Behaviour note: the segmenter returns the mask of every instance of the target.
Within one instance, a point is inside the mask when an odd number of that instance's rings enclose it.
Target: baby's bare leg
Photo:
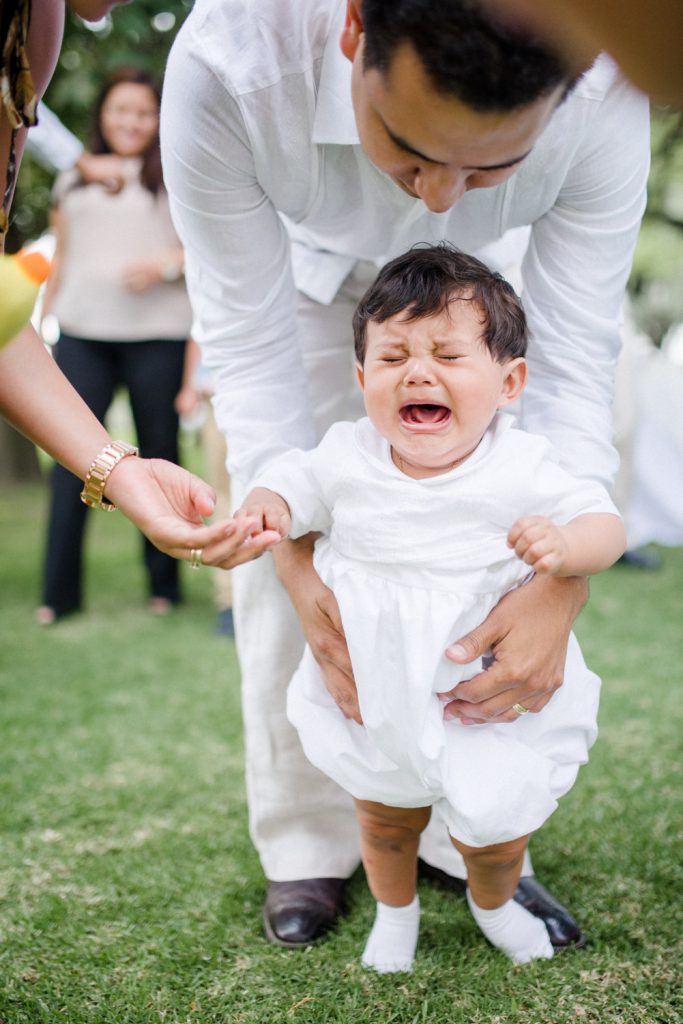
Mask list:
[[[468,873],[468,886],[475,901],[479,907],[486,909],[496,908],[512,898],[519,882],[524,854],[529,837],[525,836],[508,842],[479,848],[468,846],[451,837],[452,845],[462,854]]]
[[[377,915],[362,957],[363,964],[382,973],[411,970],[419,929],[419,903],[416,895],[417,853],[420,834],[428,824],[431,808],[395,808],[372,802],[356,800],[355,804],[361,832],[361,851],[370,889],[377,901]]]
[[[377,900],[391,906],[405,906],[414,898],[416,890],[417,868],[417,853],[420,835],[428,823],[432,808],[396,808],[369,801],[354,800],[361,833],[361,852],[370,890]]]
[[[472,913],[480,928],[492,944],[503,951],[516,963],[525,963],[532,959],[553,957],[553,949],[543,921],[536,918],[514,901],[513,896],[519,880],[524,854],[529,837],[525,836],[508,842],[480,848],[469,847],[452,838],[452,843],[463,857],[468,873],[468,900]]]

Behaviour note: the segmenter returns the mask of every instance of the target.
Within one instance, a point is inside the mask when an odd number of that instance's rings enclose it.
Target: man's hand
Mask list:
[[[307,641],[320,667],[326,687],[345,717],[362,724],[353,672],[337,603],[333,593],[322,581],[314,569],[312,559],[315,534],[310,534],[295,541],[285,541],[272,552],[279,578],[287,590],[301,623]]]
[[[561,571],[566,561],[568,552],[568,544],[563,530],[546,517],[537,515],[520,518],[514,523],[508,534],[508,545],[515,550],[517,556],[539,574],[555,574]]]
[[[528,583],[510,592],[495,606],[482,624],[446,650],[447,657],[459,664],[468,664],[491,650],[494,660],[489,668],[440,696],[447,701],[444,713],[445,718],[459,717],[464,724],[478,724],[482,722],[513,722],[519,717],[512,707],[517,702],[532,712],[540,711],[563,681],[568,640],[572,625],[588,597],[588,585],[584,578],[536,577]]]

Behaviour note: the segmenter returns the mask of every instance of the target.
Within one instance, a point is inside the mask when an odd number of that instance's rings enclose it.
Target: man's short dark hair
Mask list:
[[[495,360],[500,363],[525,355],[528,332],[525,314],[516,292],[504,278],[477,259],[462,252],[447,242],[441,242],[435,245],[420,244],[386,264],[359,302],[353,317],[354,344],[357,361],[363,366],[366,350],[367,322],[382,323],[403,312],[407,322],[447,312],[452,301],[470,301],[480,310],[482,321],[482,340]]]
[[[364,54],[364,69],[374,68],[386,75],[398,47],[405,42],[412,44],[435,90],[446,96],[453,96],[477,111],[509,112],[528,105],[551,93],[558,85],[566,84],[565,96],[576,79],[563,62],[547,45],[530,34],[499,22],[476,0],[362,0],[361,10],[365,35]]]

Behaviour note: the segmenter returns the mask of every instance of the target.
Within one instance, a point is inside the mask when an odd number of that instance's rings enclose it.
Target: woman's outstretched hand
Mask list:
[[[135,458],[124,458],[113,470],[106,486],[107,497],[162,551],[178,559],[191,560],[193,551],[201,553],[200,560],[203,564],[228,569],[258,557],[281,538],[271,531],[257,533],[257,519],[247,516],[205,524],[203,520],[214,512],[216,496],[212,487],[183,468],[164,460]]]

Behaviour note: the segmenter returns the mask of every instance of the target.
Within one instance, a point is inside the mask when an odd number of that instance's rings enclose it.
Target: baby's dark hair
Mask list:
[[[400,313],[405,313],[407,322],[448,311],[450,303],[455,300],[472,302],[480,310],[482,317],[482,340],[497,363],[524,356],[526,352],[528,332],[525,314],[518,296],[506,280],[477,259],[462,252],[447,242],[441,242],[435,245],[420,244],[386,264],[359,302],[353,317],[353,327],[356,358],[362,367],[365,358],[367,322],[382,323]]]

